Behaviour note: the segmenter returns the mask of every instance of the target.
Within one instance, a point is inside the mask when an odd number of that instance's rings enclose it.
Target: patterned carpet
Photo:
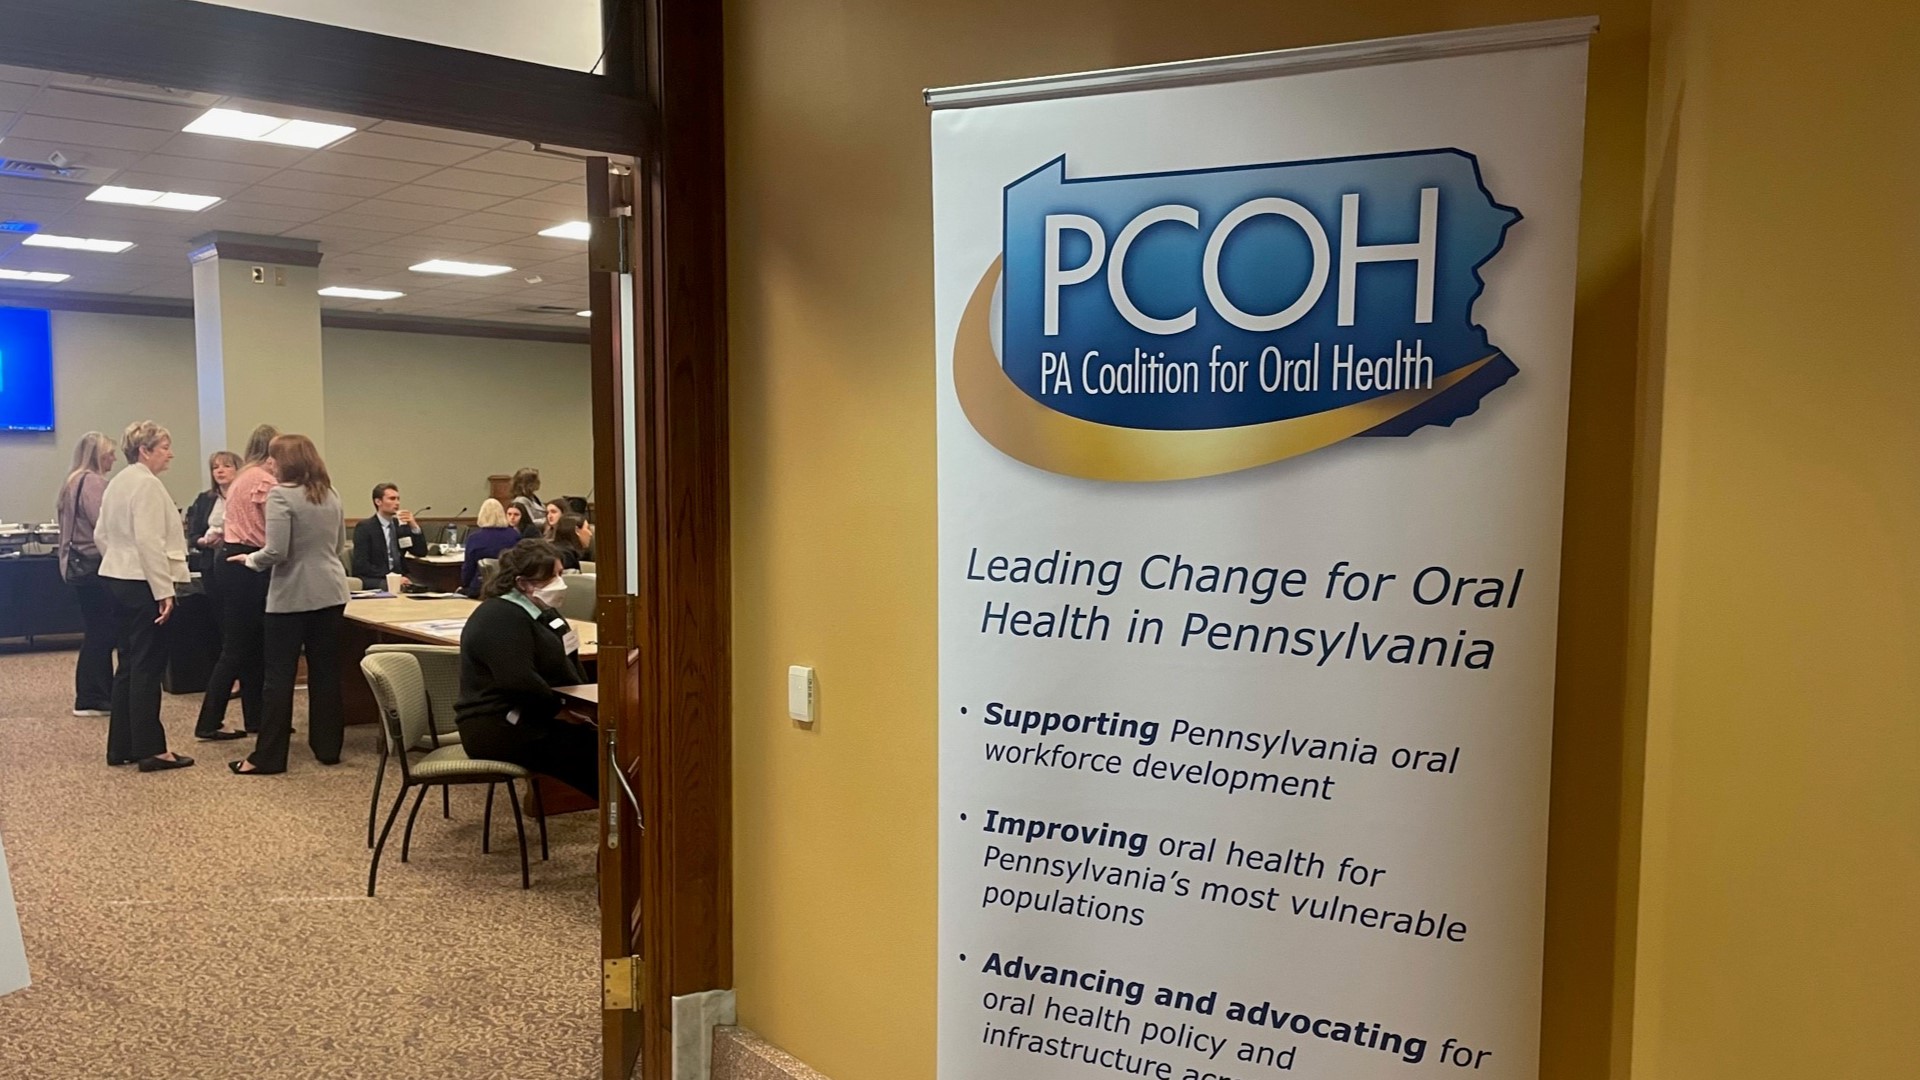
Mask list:
[[[35,985],[0,1000],[0,1076],[10,1080],[210,1080],[324,1078],[588,1078],[597,1075],[599,1030],[593,815],[575,814],[552,819],[552,862],[541,864],[531,823],[533,889],[521,891],[510,811],[497,799],[493,855],[480,855],[481,790],[455,791],[451,822],[423,807],[409,864],[398,861],[399,824],[382,864],[378,899],[366,899],[365,815],[376,757],[373,728],[349,728],[343,765],[321,768],[304,748],[304,693],[298,704],[291,770],[279,777],[244,779],[228,774],[224,762],[244,755],[251,742],[203,743],[191,739],[198,696],[165,698],[164,715],[171,747],[200,761],[194,768],[145,775],[104,765],[105,720],[70,717],[72,652],[0,652],[0,820]]]

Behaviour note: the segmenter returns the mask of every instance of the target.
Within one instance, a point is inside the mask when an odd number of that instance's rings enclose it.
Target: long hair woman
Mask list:
[[[160,719],[161,681],[167,658],[159,630],[172,615],[176,584],[188,581],[185,545],[177,507],[158,475],[168,469],[173,456],[170,433],[150,420],[128,425],[121,446],[128,466],[112,479],[103,493],[95,536],[103,554],[99,574],[114,605],[118,662],[114,677],[106,754],[110,766],[137,762],[141,773],[192,766],[193,758],[170,752]]]
[[[217,560],[217,548],[222,538],[227,490],[241,467],[240,457],[229,450],[219,450],[210,455],[208,461],[210,486],[198,495],[188,509],[186,519],[189,569],[208,578]]]
[[[57,554],[61,577],[75,588],[83,618],[84,638],[76,660],[73,715],[83,717],[107,717],[111,709],[113,680],[113,653],[116,633],[113,604],[98,574],[102,556],[95,537],[101,502],[117,457],[112,440],[95,430],[84,434],[74,448],[72,467],[56,499],[56,518],[59,528]]]
[[[561,556],[564,569],[570,571],[579,571],[592,542],[592,528],[583,516],[569,513],[560,517],[555,527],[552,541]]]
[[[545,512],[537,494],[541,484],[540,474],[536,468],[526,467],[518,470],[513,474],[510,484],[510,503],[519,508],[521,519],[517,526],[523,536],[539,537],[545,528]]]
[[[205,741],[236,739],[260,730],[264,676],[263,636],[269,578],[232,561],[234,556],[255,553],[265,542],[265,505],[271,490],[278,484],[269,450],[278,433],[272,425],[262,425],[255,428],[248,440],[241,468],[228,484],[222,515],[221,536],[211,573],[207,575],[212,596],[217,599],[222,637],[220,655],[209,678],[196,723],[196,737]],[[237,680],[245,731],[224,730],[226,713]]]
[[[269,775],[286,771],[292,724],[294,682],[300,656],[305,653],[308,675],[308,743],[316,759],[323,764],[338,764],[344,737],[337,649],[350,588],[340,556],[345,541],[344,516],[327,470],[311,439],[292,433],[274,438],[269,451],[280,482],[268,495],[265,511],[266,543],[257,551],[232,558],[254,572],[271,571],[264,627],[265,674],[262,725],[254,751],[247,759],[228,763],[237,775]]]
[[[600,770],[596,727],[565,707],[565,699],[555,688],[584,682],[576,632],[556,608],[567,587],[561,579],[560,553],[549,541],[528,538],[504,553],[482,603],[471,614],[461,633],[460,691],[455,713],[464,748],[471,757],[512,762],[560,780],[586,794],[597,795]]]

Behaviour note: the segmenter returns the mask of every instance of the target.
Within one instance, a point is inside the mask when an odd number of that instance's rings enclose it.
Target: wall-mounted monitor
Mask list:
[[[50,431],[54,430],[53,369],[49,314],[43,310],[0,308],[0,431]]]

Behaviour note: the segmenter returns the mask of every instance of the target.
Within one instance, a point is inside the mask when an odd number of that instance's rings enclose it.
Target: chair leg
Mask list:
[[[443,793],[443,819],[450,820],[451,816],[450,809],[450,795],[451,785],[443,785],[442,789]]]
[[[482,853],[490,854],[490,828],[493,803],[496,784],[490,783],[487,788],[483,816]]]
[[[403,863],[409,862],[410,843],[416,819],[423,802],[427,787],[424,783],[419,788],[407,821],[403,836],[403,841],[401,857]]]
[[[376,777],[369,809],[367,825],[367,845],[370,850],[374,846],[376,821],[378,804],[384,779],[384,774],[388,759],[388,752],[384,738],[380,745],[380,756],[376,771]]]
[[[404,784],[387,817],[374,848],[370,866],[367,890],[367,896],[374,897],[378,866],[383,850],[400,809],[406,799],[406,790]]]
[[[518,798],[514,781],[506,780],[506,786],[518,836],[520,857],[524,889],[530,889],[530,878],[526,837]]]
[[[543,796],[537,778],[529,781],[532,809],[538,823],[541,845],[541,861],[549,861],[548,834]]]

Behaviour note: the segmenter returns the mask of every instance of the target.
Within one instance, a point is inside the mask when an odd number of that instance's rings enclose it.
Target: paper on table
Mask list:
[[[465,624],[466,618],[453,619],[425,620],[395,624],[400,628],[410,629],[431,636],[458,642]]]
[[[0,996],[26,987],[31,983],[3,845],[0,843]]]

